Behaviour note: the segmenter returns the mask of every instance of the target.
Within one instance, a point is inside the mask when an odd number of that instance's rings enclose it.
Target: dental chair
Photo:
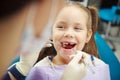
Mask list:
[[[107,29],[104,29],[105,33],[103,36],[104,38],[110,42],[113,47],[113,51],[117,50],[116,49],[115,45],[111,42],[113,41],[120,42],[120,5],[116,6],[112,6],[111,8],[103,8],[99,10],[99,17],[102,23],[104,23],[104,26],[103,27]],[[116,33],[116,35],[112,36],[111,36],[110,32],[111,34],[111,31],[112,27],[118,27],[118,31],[117,29],[115,33]],[[119,2],[120,4],[120,1]]]
[[[107,64],[109,65],[110,71],[111,80],[120,80],[120,62],[119,61],[112,50],[106,42],[101,36],[99,33],[96,33],[95,36],[95,40],[98,48],[98,52],[101,60],[102,60]]]

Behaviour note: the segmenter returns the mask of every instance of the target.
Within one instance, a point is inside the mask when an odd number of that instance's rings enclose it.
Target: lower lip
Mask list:
[[[62,51],[68,54],[75,54],[75,53],[74,49],[68,49],[62,48]]]

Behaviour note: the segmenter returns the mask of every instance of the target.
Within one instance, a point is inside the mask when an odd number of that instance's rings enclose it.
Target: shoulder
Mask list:
[[[93,55],[94,59],[94,64],[97,66],[102,66],[100,65],[108,66],[108,64],[107,64],[102,60],[94,56]],[[87,61],[91,62],[91,57],[90,59],[91,55],[86,53]]]
[[[95,63],[97,65],[105,64],[104,61],[103,61],[100,59],[96,57],[94,57]]]
[[[95,57],[95,58],[94,62],[96,67],[104,70],[105,71],[109,72],[109,65],[105,63],[105,62],[100,59]]]
[[[49,60],[49,56],[48,56],[44,58],[34,65],[34,67],[30,70],[38,72],[36,71],[45,72],[48,70],[46,69],[49,69],[51,65],[50,64],[51,61]]]
[[[26,79],[27,80],[35,80],[39,79],[42,80],[46,80],[47,74],[47,70],[43,65],[39,65],[42,63],[38,64],[38,62],[30,71]]]
[[[107,64],[102,60],[96,57],[94,57],[95,61],[94,59],[96,65],[99,65],[97,66],[101,65],[108,66],[108,64]]]
[[[30,71],[26,79],[27,80],[35,80],[39,79],[42,80],[46,80],[46,76],[47,78],[46,73],[47,73],[46,70],[38,66],[34,66]]]
[[[48,56],[42,59],[42,60],[35,64],[35,66],[49,66],[49,61],[50,61],[48,57]]]

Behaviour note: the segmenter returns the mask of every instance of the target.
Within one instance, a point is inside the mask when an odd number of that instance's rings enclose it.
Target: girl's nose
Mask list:
[[[73,38],[74,36],[74,31],[71,29],[67,29],[64,33],[64,37],[69,38]]]

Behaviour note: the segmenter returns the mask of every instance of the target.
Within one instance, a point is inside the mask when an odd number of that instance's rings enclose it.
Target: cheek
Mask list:
[[[54,32],[53,31],[52,36],[53,41],[59,40],[58,39],[59,37],[57,36],[61,36],[56,32]]]
[[[53,29],[52,33],[52,37],[53,41],[59,40],[63,35],[63,32]]]
[[[61,38],[61,34],[58,34],[58,32],[54,32],[52,33],[52,37],[53,43],[55,48],[59,46],[59,43]]]
[[[81,35],[77,36],[77,40],[78,44],[77,48],[78,50],[82,50],[84,47],[86,43],[87,38],[87,34],[83,35],[82,33]]]

